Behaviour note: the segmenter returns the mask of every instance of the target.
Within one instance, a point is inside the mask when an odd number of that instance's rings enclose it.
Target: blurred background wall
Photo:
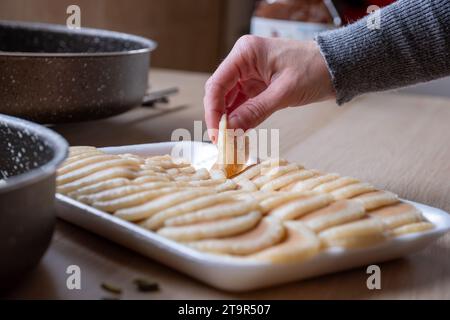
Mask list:
[[[64,25],[68,16],[66,10],[69,5],[76,4],[81,7],[81,26],[101,28],[135,34],[150,38],[158,42],[159,46],[152,56],[152,66],[193,71],[212,72],[229,51],[234,43],[241,35],[249,32],[251,16],[257,0],[0,0],[0,19],[55,23]],[[402,90],[403,92],[445,96],[450,97],[450,76],[443,79]],[[349,21],[355,21],[358,15],[364,14],[368,3],[387,4],[394,0],[333,0],[340,6],[353,6],[359,10],[350,8],[349,13],[354,14]],[[274,0],[267,0],[266,3],[274,3]]]
[[[251,15],[253,10],[254,0],[0,0],[0,19],[66,24],[67,17],[66,10],[69,5],[75,4],[81,7],[81,23],[82,27],[102,28],[145,36],[158,42],[159,46],[152,57],[152,66],[186,70],[210,72],[214,70],[239,36],[248,33]]]

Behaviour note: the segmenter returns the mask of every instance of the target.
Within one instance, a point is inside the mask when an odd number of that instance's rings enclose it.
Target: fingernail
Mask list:
[[[216,143],[216,136],[210,133],[209,132],[209,137],[210,141],[214,144]]]
[[[209,138],[213,144],[215,144],[217,140],[218,130],[216,129],[207,129],[207,131]]]

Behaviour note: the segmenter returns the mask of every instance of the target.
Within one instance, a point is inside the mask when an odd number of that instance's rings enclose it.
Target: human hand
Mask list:
[[[205,116],[206,123],[209,129],[217,129],[221,115],[226,112],[228,116],[228,122],[229,128],[246,130],[257,126],[273,113],[278,110],[290,106],[299,106],[331,98],[335,95],[326,63],[320,52],[318,45],[313,41],[299,41],[275,38],[268,38],[246,35],[238,40],[229,54],[206,83],[204,100]],[[215,143],[216,137],[212,133],[211,140]]]

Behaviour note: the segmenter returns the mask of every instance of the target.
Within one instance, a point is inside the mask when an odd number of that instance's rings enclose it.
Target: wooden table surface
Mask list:
[[[397,193],[402,197],[434,206],[450,212],[450,100],[390,93],[361,97],[342,107],[337,107],[332,101],[301,108],[292,108],[276,113],[260,127],[280,129],[281,156],[314,168],[356,177]],[[101,282],[116,284],[125,290],[120,299],[212,299],[216,298],[281,299],[436,299],[450,299],[450,233],[425,250],[408,257],[381,264],[381,290],[368,290],[366,286],[366,268],[361,268],[247,293],[227,293],[212,288],[152,260],[139,255],[91,233],[59,220],[51,246],[39,265],[8,297],[18,298],[97,299],[108,296],[100,287]],[[170,140],[172,129],[179,128],[193,129],[193,120],[203,120],[203,85],[209,75],[163,70],[151,70],[151,83],[155,89],[176,86],[182,91],[167,105],[160,105],[157,110],[140,108],[106,120],[54,127],[74,145],[91,145],[100,146],[134,144]],[[158,280],[161,290],[155,293],[138,293],[133,289],[132,280],[137,277],[152,278]],[[82,290],[68,290],[66,286],[66,267],[75,264],[81,267]]]

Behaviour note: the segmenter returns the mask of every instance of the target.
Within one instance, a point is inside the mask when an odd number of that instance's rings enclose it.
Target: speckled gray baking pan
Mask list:
[[[64,26],[44,24],[0,21],[0,113],[8,114],[41,123],[56,123],[98,119],[121,113],[141,104],[148,85],[148,74],[151,52],[156,46],[155,42],[141,37],[103,30],[89,29],[72,30]]]
[[[65,158],[68,151],[68,144],[63,138],[51,130],[39,125],[30,122],[0,114],[0,291],[14,285],[19,281],[25,280],[25,273],[37,263],[49,245],[53,232],[55,220],[54,206],[56,170]]]

